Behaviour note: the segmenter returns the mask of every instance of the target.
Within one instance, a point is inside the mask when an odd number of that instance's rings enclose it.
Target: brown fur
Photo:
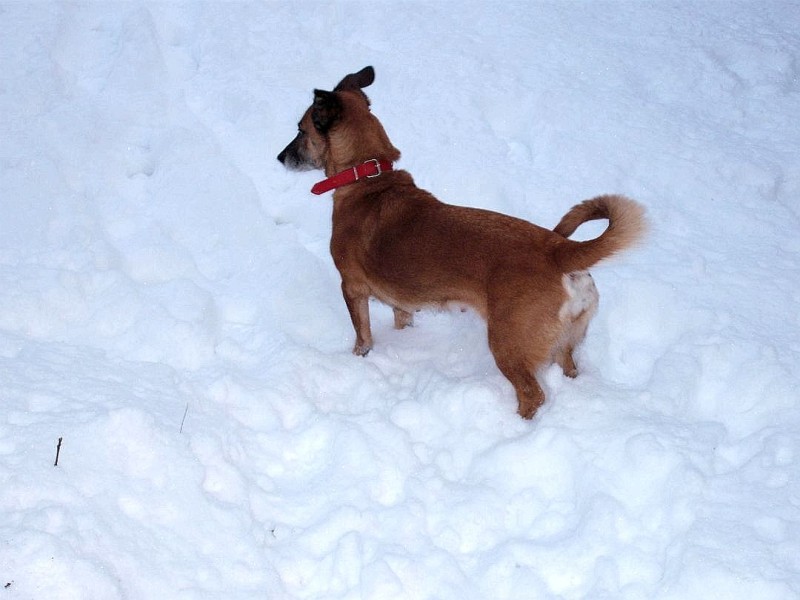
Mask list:
[[[342,277],[342,291],[357,335],[353,353],[364,356],[373,348],[368,301],[371,296],[393,306],[397,329],[412,324],[414,311],[427,306],[470,305],[487,320],[489,345],[497,365],[516,389],[519,415],[530,419],[545,399],[535,375],[552,361],[558,363],[566,375],[573,377],[578,373],[571,353],[582,339],[597,305],[597,293],[587,268],[635,243],[643,233],[645,224],[641,205],[617,194],[601,196],[574,206],[552,231],[513,217],[490,211],[445,204],[415,185],[411,175],[403,170],[390,172],[337,189],[333,195],[332,258]],[[400,155],[371,111],[363,88],[373,83],[374,71],[369,67],[344,78],[331,93],[316,90],[314,102],[301,119],[297,136],[277,158],[288,167],[296,170],[322,168],[328,176],[374,158],[396,161]],[[583,221],[608,218],[609,226],[600,237],[583,243],[567,239]]]

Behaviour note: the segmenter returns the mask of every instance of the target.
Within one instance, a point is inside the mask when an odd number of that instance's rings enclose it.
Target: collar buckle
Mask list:
[[[374,164],[376,173],[372,174],[366,174],[366,178],[374,178],[379,176],[383,173],[380,162],[377,158],[374,158],[369,160],[364,163],[365,165],[370,163]]]

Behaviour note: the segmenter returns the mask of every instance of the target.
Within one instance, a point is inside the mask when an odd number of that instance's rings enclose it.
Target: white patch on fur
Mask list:
[[[578,271],[563,275],[562,282],[567,295],[567,299],[561,307],[559,311],[559,319],[565,323],[572,322],[582,314],[588,311],[593,313],[598,305],[599,295],[595,286],[593,279],[588,271]]]

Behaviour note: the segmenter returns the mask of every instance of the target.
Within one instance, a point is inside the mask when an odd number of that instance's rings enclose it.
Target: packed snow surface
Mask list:
[[[787,599],[800,597],[800,12],[792,2],[518,2],[412,3],[382,2],[3,3],[0,15],[0,599],[580,599]],[[370,64],[377,68],[371,103],[417,183],[448,202],[499,210],[552,228],[573,203],[603,193],[624,193],[646,205],[651,231],[642,246],[592,270],[601,294],[600,310],[577,357],[581,375],[569,381],[555,368],[544,374],[548,401],[532,422],[518,418],[513,388],[494,366],[482,321],[474,313],[419,313],[414,329],[395,331],[390,308],[372,305],[375,348],[365,359],[350,354],[354,336],[328,249],[332,200],[308,193],[319,173],[287,173],[274,157],[291,138],[315,87],[331,89],[342,76]],[[602,222],[579,230],[584,239],[602,232]]]

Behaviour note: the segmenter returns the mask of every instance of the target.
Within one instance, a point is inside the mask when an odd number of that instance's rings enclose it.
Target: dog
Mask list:
[[[372,112],[364,89],[373,83],[375,74],[371,66],[344,77],[332,91],[314,90],[313,102],[300,119],[296,136],[276,158],[290,170],[322,169],[327,177],[311,189],[317,195],[334,189],[330,252],[341,277],[342,293],[355,330],[354,354],[365,357],[373,346],[368,301],[371,296],[393,307],[395,328],[401,329],[413,324],[413,312],[426,307],[470,306],[487,322],[488,344],[498,367],[515,388],[520,416],[530,420],[546,399],[538,378],[543,368],[556,362],[569,378],[578,375],[572,352],[585,336],[590,321],[597,309],[599,296],[588,268],[640,241],[646,228],[643,206],[621,195],[601,195],[574,206],[552,231],[517,218],[495,212],[446,204],[416,186],[409,172],[392,167],[401,156]],[[581,242],[567,239],[583,222],[606,218],[610,224],[598,238]]]

